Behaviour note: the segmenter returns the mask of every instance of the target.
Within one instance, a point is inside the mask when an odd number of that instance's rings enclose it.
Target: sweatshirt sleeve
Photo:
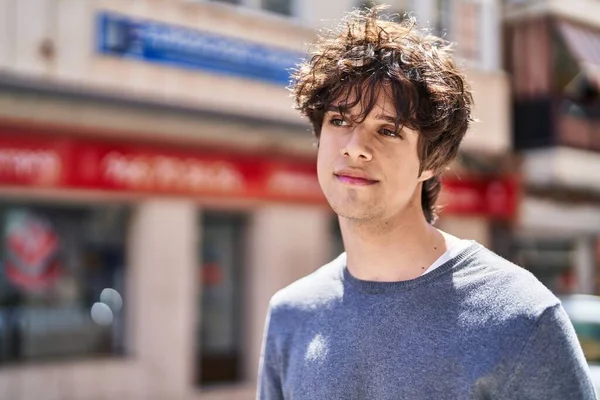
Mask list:
[[[559,400],[568,399],[591,400],[597,399],[591,379],[589,369],[572,324],[562,305],[558,304],[545,310],[539,318],[537,323],[519,356],[514,369],[508,378],[499,398],[504,399],[536,399]]]
[[[259,363],[259,368],[256,400],[284,400],[281,384],[281,370],[280,359],[273,334],[276,330],[274,325],[272,304],[270,305],[268,311],[264,331],[260,358]]]

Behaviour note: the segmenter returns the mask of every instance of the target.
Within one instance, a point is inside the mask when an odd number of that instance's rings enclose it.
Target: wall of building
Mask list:
[[[600,162],[594,135],[595,121],[592,110],[598,107],[597,95],[583,100],[581,94],[568,90],[575,75],[588,76],[591,83],[595,76],[585,65],[594,65],[594,60],[585,57],[598,51],[598,28],[600,24],[600,11],[598,2],[585,0],[564,1],[556,0],[507,2],[505,8],[507,65],[513,77],[515,116],[515,146],[522,160],[522,174],[524,193],[515,231],[517,252],[533,254],[531,264],[537,264],[536,274],[554,290],[561,294],[582,293],[590,294],[597,290],[594,283],[598,278],[597,266],[599,261],[596,246],[598,234],[598,191],[600,184],[597,175],[588,173]],[[547,248],[561,247],[553,257],[547,255]],[[575,115],[575,110],[582,106],[587,110]]]
[[[99,11],[115,11],[137,19],[156,20],[159,15],[162,22],[206,31],[276,47],[301,52],[314,37],[314,31],[305,25],[291,23],[284,18],[209,2],[173,1],[148,1],[124,2],[116,0],[98,0],[90,2],[46,0],[3,0],[0,4],[0,13],[6,20],[4,27],[7,34],[0,37],[0,70],[23,77],[58,83],[79,89],[165,102],[172,106],[184,106],[266,118],[272,120],[300,124],[306,123],[293,108],[289,94],[284,86],[198,70],[191,71],[133,60],[125,60],[95,53],[95,19]],[[510,136],[508,126],[509,117],[507,77],[497,70],[498,36],[489,32],[479,47],[488,54],[481,63],[470,63],[468,73],[476,98],[475,116],[481,121],[465,139],[465,148],[501,151],[507,150]],[[3,114],[24,117],[60,119],[60,111],[69,109],[73,104],[53,104],[34,113],[23,114],[31,110],[30,104],[22,104],[12,97],[5,100]],[[341,2],[330,2],[318,7],[312,7],[313,14],[304,16],[308,24],[334,20],[355,5],[351,1]],[[137,118],[121,117],[122,111],[109,109],[103,114],[110,113],[109,128],[127,128],[131,124],[141,124]],[[70,114],[69,118],[75,123],[91,118],[90,126],[105,116],[95,117],[93,109]],[[155,114],[143,117],[155,119],[149,123],[155,132],[161,125],[172,129],[163,116]],[[52,49],[49,56],[44,56],[44,45]],[[489,19],[488,13],[482,11],[480,21]],[[427,12],[420,4],[419,13],[427,17]],[[140,126],[131,130],[150,131]]]
[[[472,87],[474,101],[473,116],[476,120],[462,142],[461,150],[471,152],[482,152],[499,155],[509,153],[512,147],[511,130],[511,118],[509,77],[502,71],[487,72],[477,69],[470,69],[466,71],[468,80]]]
[[[271,118],[297,122],[300,118],[290,105],[285,87],[234,77],[169,67],[99,55],[95,51],[96,44],[95,19],[99,11],[113,11],[144,20],[160,20],[165,23],[209,32],[291,50],[303,51],[304,43],[312,38],[312,30],[286,23],[283,19],[270,18],[258,13],[231,12],[229,8],[208,2],[164,1],[145,1],[127,2],[106,0],[86,1],[27,0],[3,0],[0,4],[0,13],[6,20],[5,29],[8,33],[0,38],[0,69],[20,75],[78,85],[82,88],[139,96],[148,99],[157,99],[174,104],[193,106],[208,109],[229,110],[248,115],[267,115]],[[51,47],[51,55],[44,55],[43,46]]]

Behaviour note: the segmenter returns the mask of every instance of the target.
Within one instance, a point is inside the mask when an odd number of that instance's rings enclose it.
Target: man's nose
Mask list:
[[[368,133],[361,125],[357,125],[347,136],[347,141],[341,151],[342,156],[350,158],[355,162],[361,161],[363,162],[372,160],[372,152],[369,144],[370,140]]]

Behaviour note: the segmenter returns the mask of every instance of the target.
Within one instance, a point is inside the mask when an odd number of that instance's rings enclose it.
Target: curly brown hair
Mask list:
[[[302,62],[293,73],[290,89],[294,97],[296,108],[310,120],[317,139],[320,135],[325,111],[335,103],[342,115],[350,117],[349,110],[359,104],[361,113],[352,117],[354,123],[361,123],[371,111],[381,90],[385,90],[394,102],[397,115],[396,128],[407,127],[419,132],[418,151],[420,163],[420,173],[425,170],[435,170],[434,177],[424,182],[422,189],[422,208],[428,222],[433,224],[437,217],[436,201],[441,189],[440,174],[456,155],[461,141],[471,122],[472,96],[464,75],[457,67],[452,58],[453,44],[417,28],[415,18],[406,15],[400,20],[396,17],[382,18],[378,13],[386,6],[378,6],[368,9],[349,12],[337,28],[322,31],[310,50],[308,59]]]

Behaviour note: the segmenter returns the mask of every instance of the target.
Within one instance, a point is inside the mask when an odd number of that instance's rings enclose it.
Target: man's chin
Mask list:
[[[375,215],[373,207],[362,206],[355,204],[331,204],[330,202],[331,207],[336,214],[340,217],[345,218],[351,220],[369,220],[374,219]]]

